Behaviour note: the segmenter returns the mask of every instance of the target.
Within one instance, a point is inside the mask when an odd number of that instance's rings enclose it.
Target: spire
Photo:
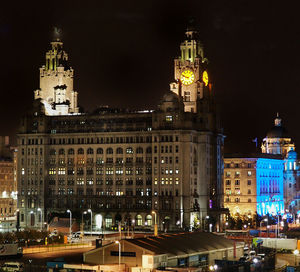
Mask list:
[[[281,127],[281,124],[282,120],[279,116],[279,114],[277,111],[277,115],[274,121],[275,125],[275,126],[280,127]]]

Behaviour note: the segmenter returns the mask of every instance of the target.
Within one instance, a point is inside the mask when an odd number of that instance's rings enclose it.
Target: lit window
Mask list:
[[[251,176],[252,174],[251,170],[250,172],[249,170],[247,173],[248,176]]]
[[[166,121],[168,122],[172,122],[173,120],[173,116],[166,116]]]

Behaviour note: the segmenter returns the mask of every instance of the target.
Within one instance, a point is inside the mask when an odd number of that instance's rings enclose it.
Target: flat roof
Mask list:
[[[233,248],[235,242],[215,234],[206,232],[189,232],[187,233],[167,234],[156,236],[151,236],[144,238],[131,239],[125,240],[128,242],[157,254],[165,254],[177,256],[180,255],[190,255],[198,253],[223,249]],[[236,246],[242,246],[242,243],[236,243]]]

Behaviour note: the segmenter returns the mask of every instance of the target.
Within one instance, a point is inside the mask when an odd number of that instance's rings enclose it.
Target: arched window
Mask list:
[[[136,149],[136,153],[139,154],[143,154],[143,148],[142,147],[139,147]]]
[[[105,226],[106,228],[110,228],[112,225],[112,216],[110,215],[106,215],[105,220]]]
[[[63,149],[59,149],[59,155],[65,155],[65,150]]]
[[[87,154],[94,154],[94,152],[92,148],[88,148],[87,150]]]
[[[106,153],[107,154],[113,154],[113,149],[111,148],[107,148]]]
[[[103,154],[103,149],[102,148],[98,148],[97,150],[97,154]]]
[[[50,155],[56,155],[56,150],[55,149],[51,149],[50,151]]]
[[[146,152],[146,153],[151,154],[152,152],[152,148],[151,147],[147,147]]]
[[[142,226],[142,216],[141,215],[137,215],[136,218],[136,225],[138,226]]]
[[[126,147],[126,154],[133,154],[133,148],[132,147],[128,147],[127,149]]]
[[[152,225],[152,215],[148,215],[147,214],[146,219],[145,225],[150,226]]]
[[[123,154],[123,149],[119,147],[119,148],[116,149],[116,153],[119,154]]]
[[[83,148],[79,148],[77,152],[77,154],[84,154],[84,149]]]
[[[73,155],[74,153],[74,149],[70,148],[68,151],[68,155]]]

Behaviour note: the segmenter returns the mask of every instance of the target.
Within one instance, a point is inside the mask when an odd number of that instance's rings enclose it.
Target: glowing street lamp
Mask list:
[[[39,208],[36,210],[39,211],[41,214],[41,231],[43,228],[43,221],[42,210],[43,209]]]
[[[120,270],[121,256],[121,246],[120,241],[115,241],[115,243],[119,245],[119,271],[122,271]]]
[[[293,251],[294,257],[294,261],[296,267],[296,258],[299,253],[299,249],[298,251],[297,249]]]
[[[71,209],[70,211],[68,208],[67,213],[70,213],[70,231],[69,229],[70,234],[70,238],[71,240],[72,232],[72,214]]]
[[[262,223],[263,221],[267,222],[269,220],[266,218],[262,220],[261,219],[260,226],[260,236],[261,238],[261,233]]]
[[[154,228],[154,236],[158,236],[158,232],[157,219],[157,213],[154,211],[152,211],[152,214],[154,214],[154,223],[155,221]]]
[[[88,211],[91,215],[91,228],[90,226],[91,230],[90,229],[91,232],[91,237],[92,235],[92,210],[90,209],[88,209],[87,213]]]
[[[87,211],[84,211],[82,214],[82,222],[81,220],[82,224],[82,232],[84,232],[84,228],[83,217],[86,213],[87,215]]]

